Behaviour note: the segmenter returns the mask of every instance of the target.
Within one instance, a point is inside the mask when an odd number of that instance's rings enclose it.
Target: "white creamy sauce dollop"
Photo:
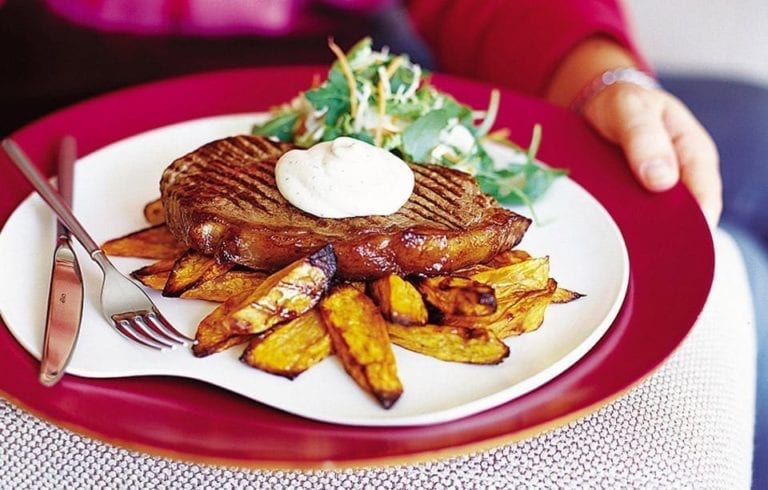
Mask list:
[[[278,190],[291,204],[308,213],[322,218],[344,218],[360,216],[387,215],[395,213],[410,198],[414,185],[414,174],[404,161],[387,151],[354,138],[341,137],[332,141],[319,143],[306,150],[290,150],[277,161],[275,174]]]

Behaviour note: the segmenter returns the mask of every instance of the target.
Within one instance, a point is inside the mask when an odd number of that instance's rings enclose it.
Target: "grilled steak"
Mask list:
[[[393,215],[337,219],[319,218],[306,213],[288,203],[276,189],[274,169],[277,159],[293,145],[277,143],[262,137],[242,135],[214,141],[176,160],[164,171],[160,184],[167,224],[174,236],[188,246],[226,262],[232,262],[256,269],[274,270],[308,254],[329,243],[333,243],[338,259],[338,276],[344,279],[369,279],[392,273],[404,275],[419,273],[430,275],[442,274],[485,261],[519,243],[531,220],[503,208],[492,198],[482,194],[473,177],[464,173],[434,165],[411,165],[415,178],[414,192],[408,202]]]

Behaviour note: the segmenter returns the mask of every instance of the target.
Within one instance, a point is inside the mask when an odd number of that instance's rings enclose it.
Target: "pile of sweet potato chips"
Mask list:
[[[241,344],[247,344],[240,358],[245,364],[273,374],[294,378],[325,358],[335,354],[351,377],[386,408],[391,407],[403,393],[392,344],[445,361],[479,364],[498,364],[510,354],[504,339],[535,330],[542,324],[547,307],[553,303],[566,303],[579,298],[581,294],[560,287],[549,275],[548,257],[535,258],[520,249],[503,252],[490,261],[444,276],[433,277],[388,275],[368,282],[342,282],[335,277],[336,258],[331,244],[277,271],[255,271],[233,264],[225,264],[184,246],[173,237],[165,225],[162,205],[158,199],[145,206],[144,215],[151,226],[105,243],[102,248],[108,255],[148,258],[157,261],[133,272],[132,276],[147,287],[161,291],[164,296],[213,301],[222,303],[198,324],[193,354],[201,358]]]

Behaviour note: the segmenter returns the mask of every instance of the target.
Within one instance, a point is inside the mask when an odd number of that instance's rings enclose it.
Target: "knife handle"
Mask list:
[[[70,207],[64,201],[61,195],[56,191],[35,166],[31,162],[23,151],[13,140],[7,138],[2,140],[2,145],[9,157],[20,171],[33,186],[43,199],[76,238],[91,255],[99,250],[99,247],[72,212]]]
[[[77,144],[75,138],[71,136],[65,136],[62,140],[59,148],[58,169],[58,179],[57,183],[58,191],[66,205],[72,208],[73,204],[74,170],[74,163],[77,157]]]

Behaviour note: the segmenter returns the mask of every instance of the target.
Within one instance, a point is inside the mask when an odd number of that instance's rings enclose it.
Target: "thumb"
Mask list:
[[[668,131],[664,123],[664,104],[660,97],[651,90],[628,84],[617,84],[608,88],[596,96],[584,109],[583,114],[601,135],[622,148],[632,171],[638,180],[646,189],[656,192],[668,190],[676,184],[681,176],[675,150]]]

